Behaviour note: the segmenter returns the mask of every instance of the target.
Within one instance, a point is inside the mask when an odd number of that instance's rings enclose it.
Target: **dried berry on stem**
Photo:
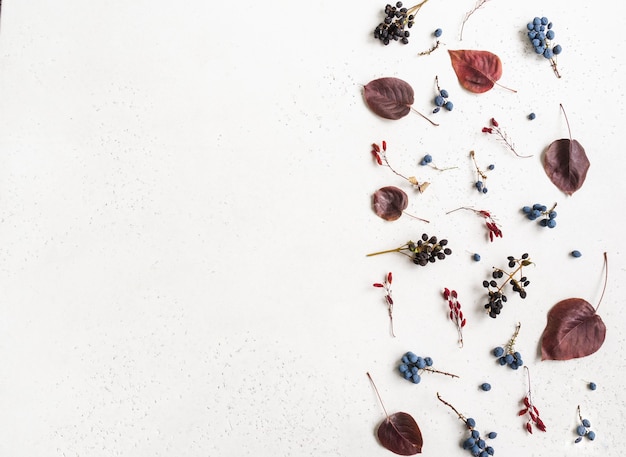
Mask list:
[[[448,288],[444,288],[443,295],[444,299],[447,300],[449,309],[449,316],[450,320],[454,323],[457,329],[458,337],[458,344],[461,349],[463,346],[463,339],[462,330],[466,323],[466,319],[463,314],[456,290],[449,290]]]
[[[528,419],[525,425],[527,431],[532,434],[532,424],[534,423],[536,428],[544,432],[546,431],[546,427],[543,421],[539,416],[539,411],[534,405],[532,399],[531,387],[530,372],[528,366],[523,366],[527,374],[528,390],[522,401],[524,408],[519,411],[518,416],[528,415]]]
[[[395,174],[408,182],[421,193],[429,186],[429,182],[423,182],[421,183],[413,176],[408,177],[400,173],[393,168],[390,163],[387,157],[387,144],[384,139],[380,145],[373,143],[371,152],[378,165],[385,166],[391,170]]]
[[[484,218],[486,227],[488,231],[488,234],[490,241],[494,242],[494,238],[503,236],[501,229],[497,225],[494,219],[491,215],[489,211],[483,210],[477,210],[473,208],[467,207],[460,207],[445,213],[448,214],[462,209],[471,211],[480,216]]]
[[[494,118],[490,118],[490,127],[483,127],[482,130],[483,133],[496,134],[509,150],[514,153],[517,157],[524,158],[528,158],[533,156],[531,155],[522,155],[518,154],[515,148],[514,144],[505,131],[501,129],[498,122]]]
[[[428,0],[423,0],[422,2],[409,8],[405,8],[400,0],[395,5],[387,4],[384,11],[386,16],[383,21],[374,29],[374,38],[379,40],[382,44],[387,45],[392,41],[398,41],[404,44],[408,44],[410,32],[404,28],[411,28],[414,23],[415,15]]]
[[[386,275],[383,283],[374,283],[373,286],[377,288],[383,288],[385,293],[384,300],[387,306],[390,323],[390,328],[391,336],[395,337],[393,322],[393,308],[394,302],[393,302],[391,286],[393,277],[392,272],[388,272],[388,274]]]

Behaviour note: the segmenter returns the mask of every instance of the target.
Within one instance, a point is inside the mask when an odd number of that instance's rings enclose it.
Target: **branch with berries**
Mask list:
[[[484,218],[486,227],[488,231],[488,235],[491,242],[493,242],[495,238],[500,237],[504,236],[501,230],[492,216],[489,211],[485,210],[477,210],[473,208],[467,207],[460,207],[445,213],[449,214],[462,209],[471,211],[480,216]]]
[[[502,292],[507,284],[511,286],[513,291],[519,294],[520,298],[525,299],[527,295],[525,288],[531,283],[523,273],[522,268],[533,264],[527,253],[524,253],[518,260],[512,256],[507,257],[509,268],[514,268],[512,272],[507,272],[499,268],[494,268],[492,272],[492,280],[483,280],[483,287],[487,288],[489,301],[484,306],[490,317],[495,318],[499,315],[503,307],[503,303],[507,301],[507,296]],[[497,281],[507,276],[499,286]],[[519,275],[518,279],[515,275]]]
[[[444,299],[448,301],[449,313],[449,317],[452,322],[456,325],[458,336],[458,343],[460,348],[464,347],[463,346],[463,339],[462,330],[466,323],[466,319],[463,314],[461,310],[461,305],[458,299],[458,293],[454,290],[449,290],[448,288],[444,288],[443,295]]]
[[[530,374],[528,366],[523,366],[527,373],[528,385],[528,389],[527,393],[522,400],[525,407],[518,412],[519,416],[527,415],[527,421],[525,425],[526,430],[532,435],[533,429],[532,424],[534,424],[537,429],[544,432],[546,431],[546,427],[543,421],[539,416],[539,411],[534,405],[532,401]]]
[[[531,155],[520,155],[516,150],[514,144],[505,131],[500,128],[499,124],[494,118],[490,118],[490,127],[483,127],[482,130],[483,133],[496,134],[509,150],[514,153],[517,157],[524,158],[528,158],[533,156]]]
[[[385,293],[384,300],[387,306],[390,323],[390,328],[391,336],[395,337],[393,322],[393,308],[394,302],[393,302],[391,286],[393,278],[392,272],[388,272],[388,274],[386,275],[383,283],[374,283],[373,286],[377,288],[383,288]]]
[[[408,182],[421,193],[429,186],[429,182],[423,182],[421,183],[413,176],[408,177],[400,173],[393,168],[389,162],[387,155],[387,144],[385,140],[383,140],[381,146],[373,142],[371,152],[374,159],[378,164],[378,165],[385,166],[391,170],[395,174]]]

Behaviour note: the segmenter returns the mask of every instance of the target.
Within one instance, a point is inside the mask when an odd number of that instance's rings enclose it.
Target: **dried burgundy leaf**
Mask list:
[[[418,425],[412,416],[403,412],[397,412],[385,418],[378,428],[378,437],[380,442],[384,447],[393,452],[400,455],[412,455],[421,453],[423,442],[422,435]]]
[[[394,221],[401,217],[402,213],[408,207],[408,196],[404,191],[394,186],[388,186],[378,189],[373,195],[373,208],[375,213],[380,217],[388,221]]]
[[[502,75],[502,64],[500,58],[491,52],[478,50],[449,50],[452,66],[462,87],[474,93],[483,93],[489,91],[500,78]]]
[[[541,344],[542,360],[567,360],[584,357],[594,353],[602,346],[606,335],[606,327],[601,318],[591,304],[580,298],[571,298],[560,301],[548,312],[548,320],[542,336]]]
[[[367,104],[374,113],[386,119],[397,120],[407,115],[411,111],[411,106],[414,102],[414,92],[411,86],[403,80],[393,77],[385,77],[371,81],[364,86],[364,97]]]
[[[560,139],[551,143],[544,155],[544,169],[548,176],[555,186],[565,193],[571,195],[576,191],[581,188],[585,180],[590,163],[583,147],[576,139]]]

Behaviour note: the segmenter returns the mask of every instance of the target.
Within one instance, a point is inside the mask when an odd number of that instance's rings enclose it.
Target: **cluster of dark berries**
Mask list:
[[[463,449],[468,450],[474,457],[488,457],[494,455],[494,451],[493,447],[487,445],[485,440],[481,436],[480,432],[474,428],[476,424],[475,420],[472,418],[467,418],[465,422],[470,432],[470,436],[462,442]],[[486,435],[490,440],[497,436],[497,432],[491,432]]]
[[[463,415],[452,405],[446,401],[437,392],[437,398],[444,404],[453,410],[457,415],[460,420],[462,420],[469,431],[470,436],[461,443],[462,448],[469,451],[474,457],[488,457],[494,455],[494,451],[493,447],[487,445],[485,441],[481,436],[479,431],[475,429],[476,421],[470,417],[467,418]],[[497,433],[493,431],[485,435],[489,439],[496,439]]]
[[[547,17],[535,17],[532,22],[527,23],[528,34],[526,34],[536,53],[544,56],[545,58],[550,59],[562,52],[562,48],[559,44],[552,46],[552,41],[555,37],[555,33],[553,29],[553,24],[549,21]]]
[[[497,357],[498,363],[502,366],[506,365],[515,370],[523,366],[523,361],[521,355],[518,351],[512,351],[508,348],[505,354],[505,348],[499,346],[494,348],[492,352],[495,357]]]
[[[578,413],[580,421],[580,425],[578,425],[576,429],[576,434],[579,436],[575,439],[575,443],[579,443],[583,438],[585,436],[592,441],[596,438],[596,433],[590,429],[591,425],[589,419],[583,419],[580,412],[580,406],[578,406]]]
[[[409,380],[417,385],[421,380],[421,372],[428,367],[433,366],[433,361],[431,357],[424,357],[418,356],[409,350],[402,358],[398,369],[405,379]]]
[[[445,239],[438,240],[436,236],[428,236],[425,232],[417,242],[408,242],[408,250],[413,253],[413,262],[418,265],[425,266],[429,263],[433,263],[438,260],[443,260],[452,253],[451,249],[447,247],[448,241]]]
[[[560,44],[553,45],[553,41],[555,37],[555,33],[553,29],[553,24],[549,21],[547,17],[534,17],[533,21],[527,24],[527,35],[530,43],[533,47],[536,53],[542,56],[550,61],[553,70],[556,76],[560,77],[557,67],[556,56],[562,52],[562,48]]]
[[[492,351],[492,353],[497,359],[498,363],[502,366],[507,365],[512,369],[516,370],[523,366],[523,362],[521,354],[517,351],[515,351],[515,342],[520,330],[521,326],[522,325],[518,324],[514,333],[510,340],[504,347],[500,346],[495,347]]]
[[[439,112],[442,107],[448,111],[452,110],[454,106],[452,102],[448,100],[449,94],[446,89],[441,89],[440,90],[438,86],[438,92],[433,101],[436,106],[435,107],[432,112],[435,113]]]
[[[483,281],[483,285],[488,291],[488,295],[489,301],[484,306],[490,317],[495,318],[499,315],[503,307],[503,303],[507,302],[507,296],[502,292],[507,283],[511,286],[513,291],[519,294],[522,299],[526,298],[527,294],[525,289],[530,283],[527,277],[522,275],[522,267],[527,266],[532,264],[527,253],[524,253],[520,259],[517,259],[512,256],[507,257],[509,268],[516,268],[511,273],[495,267],[492,274],[492,279]],[[506,279],[498,286],[498,280],[506,276]],[[514,277],[519,274],[519,278]]]
[[[539,219],[539,225],[543,227],[547,227],[552,228],[556,227],[556,222],[557,212],[555,211],[556,203],[554,204],[552,208],[548,209],[547,206],[539,203],[535,203],[532,207],[528,206],[523,206],[522,211],[526,216],[530,220],[534,220]]]
[[[385,8],[385,12],[386,16],[383,21],[374,29],[374,37],[379,40],[386,46],[392,41],[399,41],[407,45],[410,32],[405,28],[411,28],[414,23],[414,14],[410,14],[409,10],[403,6],[402,2],[398,1],[394,6],[387,4]]]

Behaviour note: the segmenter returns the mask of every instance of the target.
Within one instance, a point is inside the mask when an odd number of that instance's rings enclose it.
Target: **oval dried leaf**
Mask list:
[[[422,452],[423,441],[422,435],[418,425],[412,416],[403,412],[397,412],[387,417],[380,425],[377,432],[380,443],[389,450],[400,455],[414,455]]]
[[[547,323],[542,336],[541,344],[542,360],[567,360],[584,357],[595,353],[603,344],[606,334],[606,327],[601,318],[596,312],[592,305],[580,298],[569,298],[558,303],[549,311]]]
[[[410,112],[411,106],[414,102],[414,92],[411,86],[403,80],[393,77],[384,77],[370,82],[364,86],[364,97],[367,104],[374,113],[386,119],[396,120],[405,116]]]
[[[380,217],[388,221],[394,221],[401,217],[401,216],[408,205],[408,195],[402,190],[394,186],[388,186],[378,189],[373,195],[373,208],[375,213]]]
[[[546,173],[555,186],[565,193],[571,195],[581,187],[585,180],[590,163],[583,147],[576,139],[560,139],[551,143],[545,153],[543,166]]]
[[[502,64],[500,58],[496,55],[488,51],[474,50],[448,50],[452,66],[462,87],[474,93],[483,93],[489,91],[500,78],[502,75]]]

